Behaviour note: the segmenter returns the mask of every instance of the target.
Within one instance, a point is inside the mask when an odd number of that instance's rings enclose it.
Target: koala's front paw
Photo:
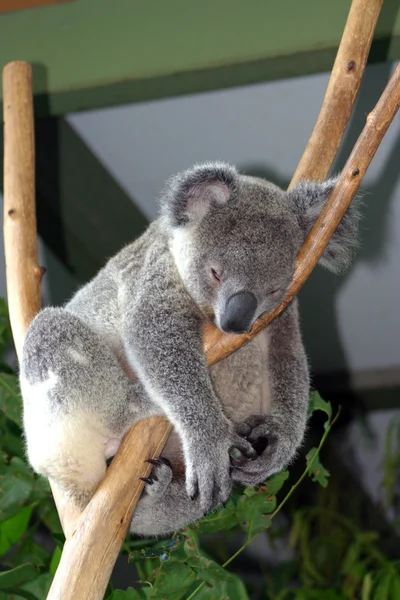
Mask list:
[[[262,483],[271,475],[280,471],[288,465],[293,458],[302,439],[303,429],[299,426],[300,435],[293,435],[293,431],[282,424],[269,415],[255,415],[250,417],[236,428],[237,432],[251,443],[258,456],[254,461],[231,458],[232,466],[232,480],[244,485],[250,486]]]
[[[154,466],[149,477],[140,478],[145,484],[143,494],[149,496],[156,501],[162,498],[171,482],[173,475],[171,464],[168,459],[161,456],[157,458],[145,461]]]
[[[230,452],[239,451],[239,455],[243,455],[247,460],[256,459],[256,453],[250,442],[233,432],[229,423],[226,433],[218,435],[216,431],[214,434],[191,440],[185,455],[186,477],[186,487],[189,497],[193,499],[199,495],[200,505],[205,514],[217,506],[226,503],[232,490]]]

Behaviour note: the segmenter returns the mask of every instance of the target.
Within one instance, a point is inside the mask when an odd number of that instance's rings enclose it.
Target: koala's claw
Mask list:
[[[197,499],[199,494],[198,486],[196,484],[194,492],[190,495],[190,499],[193,501]]]
[[[170,461],[163,457],[158,457],[154,459],[149,459],[145,461],[153,466],[152,473],[147,477],[142,477],[140,478],[145,484],[143,493],[156,499],[156,500],[161,499],[172,480],[173,474]]]
[[[153,465],[154,466],[158,466],[162,464],[167,466],[170,468],[172,468],[172,466],[169,460],[166,458],[162,456],[161,456],[154,459],[148,459],[144,462],[146,462]]]
[[[198,496],[201,510],[206,513],[227,501],[231,493],[233,484],[230,471],[231,465],[230,456],[231,452],[240,457],[245,456],[247,460],[257,456],[250,442],[238,436],[231,428],[230,422],[227,427],[228,431],[220,434],[215,440],[208,439],[206,445],[203,440],[197,440],[197,445],[185,456],[186,470],[186,488],[188,497],[194,499]]]
[[[139,477],[140,480],[148,484],[149,485],[153,485],[154,481],[158,481],[157,480],[154,475],[153,476],[145,477]]]
[[[255,415],[248,418],[245,423],[240,426],[244,432],[246,427],[250,427],[250,431],[246,435],[246,440],[250,442],[257,455],[256,459],[251,461],[238,461],[231,458],[232,464],[234,465],[231,476],[233,480],[244,485],[256,485],[265,481],[269,476],[282,470],[290,461],[295,453],[297,446],[301,440],[293,441],[289,433],[282,428],[282,424],[278,422],[270,415]]]

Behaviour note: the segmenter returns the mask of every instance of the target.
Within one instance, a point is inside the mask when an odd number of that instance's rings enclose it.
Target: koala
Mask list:
[[[234,354],[210,368],[203,352],[203,325],[209,319],[222,331],[233,335],[249,332],[258,317],[273,310],[284,298],[293,275],[297,253],[335,185],[335,178],[322,183],[303,182],[287,192],[262,179],[241,174],[230,164],[215,162],[195,166],[173,177],[162,194],[160,215],[141,236],[112,257],[99,273],[62,308],[51,307],[41,310],[31,323],[24,341],[20,370],[24,430],[28,460],[35,471],[50,479],[82,507],[88,502],[106,472],[107,462],[117,450],[123,436],[138,420],[161,414],[173,424],[173,431],[161,456],[148,461],[153,465],[151,476],[144,479],[144,489],[131,524],[131,532],[145,536],[164,536],[188,525],[227,501],[235,484],[255,486],[291,463],[305,435],[310,382],[308,366],[300,332],[298,308],[296,299],[264,330]],[[354,202],[343,218],[319,262],[336,273],[346,267],[356,246],[358,211]]]

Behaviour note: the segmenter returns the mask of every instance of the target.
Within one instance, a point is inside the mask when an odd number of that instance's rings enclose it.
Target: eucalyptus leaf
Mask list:
[[[7,520],[25,505],[29,499],[35,483],[33,474],[24,461],[16,457],[9,461],[4,452],[0,457],[0,522]]]
[[[107,600],[137,600],[144,597],[138,591],[131,587],[126,590],[114,590],[111,595],[107,597]]]
[[[49,568],[49,573],[53,576],[54,576],[57,570],[61,557],[62,553],[62,549],[61,548],[57,546],[54,551],[51,560]]]
[[[199,554],[190,556],[185,562],[185,563],[195,571],[197,577],[204,581],[208,582],[227,581],[231,579],[232,577],[230,573],[217,563],[211,559],[205,556]]]
[[[241,528],[247,533],[249,538],[263,530],[269,528],[271,524],[270,514],[276,509],[276,497],[268,494],[261,487],[258,492],[250,497],[242,496],[237,503],[237,517]]]
[[[37,569],[32,565],[28,564],[24,564],[17,567],[13,569],[6,571],[0,573],[0,590],[6,590],[11,588],[15,588],[38,577],[39,573]]]
[[[4,298],[0,298],[0,356],[3,356],[4,351],[10,342],[12,338],[11,328],[10,324],[8,307],[6,302]]]
[[[21,594],[21,591],[25,593],[29,593],[33,595],[38,600],[43,600],[47,597],[53,578],[53,576],[48,572],[43,572],[37,577],[31,581],[23,585],[23,587],[19,589],[18,593]]]
[[[238,576],[231,574],[230,579],[214,581],[209,585],[203,586],[199,592],[194,597],[195,600],[248,600],[249,598],[244,584]]]
[[[329,471],[324,467],[320,461],[318,453],[317,448],[313,448],[307,453],[306,458],[307,466],[311,465],[310,469],[309,474],[312,479],[312,481],[317,482],[323,487],[327,487],[328,483],[328,478],[330,475]]]
[[[159,567],[153,587],[149,596],[150,600],[160,600],[166,598],[170,600],[180,600],[184,595],[192,586],[196,579],[196,575],[193,569],[183,562],[169,562],[163,564]]]
[[[330,420],[332,417],[332,408],[330,403],[323,400],[318,392],[314,391],[310,393],[308,410],[308,414],[309,418],[315,411],[321,411],[325,412]]]
[[[230,498],[225,508],[221,508],[211,513],[196,523],[192,525],[192,528],[196,530],[200,534],[209,534],[229,530],[237,526],[238,520],[237,522],[235,499]]]
[[[22,508],[12,517],[1,523],[0,530],[0,557],[4,556],[12,546],[18,542],[27,529],[32,512],[34,506],[27,506]]]
[[[268,479],[265,485],[269,495],[276,495],[281,489],[289,476],[289,471],[282,471],[274,475]]]
[[[31,534],[21,539],[3,561],[3,566],[14,567],[28,563],[40,570],[48,568],[50,561],[51,555],[49,551],[41,545],[36,542],[32,534]]]
[[[8,419],[12,420],[20,427],[22,427],[22,400],[17,376],[12,374],[0,373],[0,410],[2,410]]]

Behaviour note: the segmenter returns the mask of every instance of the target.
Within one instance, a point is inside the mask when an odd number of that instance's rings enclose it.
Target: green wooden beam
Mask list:
[[[37,115],[59,115],[77,111],[227,87],[330,70],[339,43],[350,5],[350,0],[205,0],[198,2],[183,0],[78,0],[74,2],[3,15],[0,19],[0,66],[18,58],[33,63]],[[385,0],[370,57],[370,61],[400,59],[400,16],[398,12],[399,0]]]
[[[36,149],[36,193],[38,232],[48,246],[69,270],[79,283],[84,283],[89,279],[125,244],[133,240],[143,232],[148,222],[125,191],[118,184],[70,125],[62,118],[53,117],[38,120],[35,125]]]

